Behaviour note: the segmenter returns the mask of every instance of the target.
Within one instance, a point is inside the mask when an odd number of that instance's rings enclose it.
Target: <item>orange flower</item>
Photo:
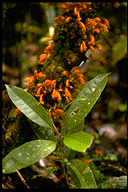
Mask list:
[[[53,39],[49,37],[47,38],[46,38],[44,42],[46,43],[50,41],[51,40]]]
[[[65,88],[65,92],[66,102],[69,103],[72,98],[72,96],[68,89],[69,88]]]
[[[25,82],[29,81],[30,85],[34,80],[34,78],[35,77],[31,76],[24,79]]]
[[[79,22],[80,25],[83,30],[87,29],[86,28],[85,25],[81,22]]]
[[[48,92],[45,90],[43,90],[43,94],[46,94]]]
[[[86,84],[83,78],[79,76],[78,78],[78,82],[79,81],[81,85],[85,85]]]
[[[80,46],[80,52],[82,52],[86,50],[87,49],[86,45],[84,41],[83,40]]]
[[[68,76],[68,70],[67,72],[66,70],[62,72],[62,75],[66,76],[67,74]]]
[[[40,93],[42,89],[42,87],[39,87],[36,94],[35,95],[36,97],[40,97]]]
[[[104,24],[107,26],[109,26],[109,22],[106,18],[102,19],[104,20]]]
[[[55,89],[56,84],[56,80],[52,80],[51,83],[51,85],[55,86],[54,87]]]
[[[41,72],[39,72],[38,76],[37,74],[38,78],[46,78],[46,75]]]
[[[40,56],[39,63],[41,63],[47,58],[47,54],[41,54]]]
[[[44,51],[47,51],[45,52],[50,51],[51,51],[53,47],[53,43],[50,44],[46,47]]]
[[[93,46],[89,46],[89,47],[93,53],[95,50],[95,48]]]
[[[71,17],[67,17],[65,21],[67,23],[73,18]]]
[[[71,73],[73,74],[77,73],[81,73],[78,67],[76,66],[72,68]]]
[[[101,22],[101,19],[98,17],[97,17],[93,19],[95,20],[93,21],[100,22]]]
[[[86,9],[87,7],[85,3],[83,6],[83,9]]]
[[[86,49],[87,49],[86,45],[84,41],[82,41],[84,51]]]
[[[16,108],[14,112],[17,117],[18,112],[19,114],[20,112],[19,108]]]
[[[34,74],[38,74],[38,71],[36,70],[34,70]]]
[[[105,32],[108,32],[108,27],[104,24],[102,24],[99,26],[103,28]]]
[[[81,42],[80,48],[80,52],[83,52],[84,51],[83,46],[83,44]]]
[[[55,89],[54,88],[51,96],[52,96],[52,98],[59,100],[57,101],[61,101],[62,98],[61,97],[60,93]]]
[[[74,15],[76,15],[77,17],[78,11],[76,6],[74,9]]]
[[[95,44],[97,45],[99,51],[102,51],[103,49],[103,48],[99,43]]]
[[[80,21],[81,19],[79,11],[77,14],[77,20]]]
[[[59,92],[63,92],[62,85],[63,84],[59,84],[59,89],[58,90]]]
[[[88,45],[92,45],[95,41],[95,39],[93,35],[89,35],[90,37],[90,42],[89,40]]]
[[[44,84],[42,83],[36,83],[38,84],[35,86],[40,87]]]
[[[101,31],[98,29],[94,29],[95,32],[99,34]]]
[[[101,155],[105,152],[102,150],[101,150],[95,149],[95,153],[99,155]]]
[[[68,87],[69,87],[70,83],[69,85],[69,79],[67,79],[65,83],[65,86]]]
[[[88,164],[93,160],[89,160],[85,158],[83,158],[82,161],[87,164]]]
[[[63,4],[61,4],[61,8],[66,9],[67,7]]]
[[[44,83],[48,86],[51,85],[51,81],[52,80],[46,79]]]
[[[45,58],[49,59],[51,55],[50,53],[46,55],[48,56]]]
[[[43,94],[41,94],[39,99],[39,103],[44,105],[43,96]]]

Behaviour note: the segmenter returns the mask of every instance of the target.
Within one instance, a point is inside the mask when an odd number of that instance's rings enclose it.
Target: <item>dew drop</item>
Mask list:
[[[30,155],[30,153],[27,153],[27,155]]]
[[[35,151],[35,148],[33,148],[33,151]]]
[[[50,150],[51,150],[51,147],[46,148]]]
[[[47,149],[44,149],[44,151],[47,151]]]
[[[88,102],[88,104],[89,106],[90,102]]]
[[[17,154],[20,156],[22,156],[22,154],[20,153]]]
[[[4,174],[5,170],[5,169],[3,169],[2,171]]]
[[[92,91],[95,91],[95,88],[92,88]]]
[[[28,157],[25,159],[29,159],[29,157]]]

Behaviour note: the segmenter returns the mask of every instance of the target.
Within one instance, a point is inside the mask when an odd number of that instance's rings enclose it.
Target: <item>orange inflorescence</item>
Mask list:
[[[39,102],[39,104],[45,105],[44,106],[55,122],[60,122],[64,116],[63,106],[62,108],[59,104],[66,105],[72,101],[73,97],[73,92],[80,92],[80,85],[85,85],[84,75],[80,71],[78,66],[85,58],[85,52],[89,49],[94,52],[96,48],[101,52],[104,48],[98,42],[101,32],[108,32],[109,25],[109,21],[105,18],[96,17],[93,12],[93,7],[91,2],[67,2],[62,4],[61,5],[62,11],[62,15],[54,18],[56,22],[55,26],[55,34],[52,40],[50,37],[45,39],[46,46],[43,53],[39,57],[38,63],[47,67],[44,67],[45,72],[39,72],[35,69],[33,76],[28,77],[23,80],[30,83],[29,87],[27,91],[31,93]],[[52,69],[51,75],[47,78],[50,69]],[[104,7],[103,3],[99,3]],[[91,19],[89,16],[91,12]],[[118,6],[117,2],[115,5]]]
[[[54,44],[52,41],[51,44],[47,45],[45,49],[44,48],[44,53],[40,55],[38,63],[41,64],[43,64],[44,61],[50,59],[52,53],[53,53],[54,48]],[[46,42],[50,41],[52,39],[50,38],[46,38],[45,41]]]
[[[55,28],[59,27],[60,23],[61,25],[65,22],[69,24],[68,25],[67,28],[62,29],[69,33],[71,33],[71,37],[72,39],[76,37],[76,32],[81,35],[81,39],[78,40],[79,42],[82,41],[79,46],[79,51],[82,53],[86,51],[88,50],[86,49],[90,49],[93,51],[95,51],[94,45],[95,46],[99,38],[99,35],[103,32],[108,32],[109,22],[106,18],[101,19],[100,17],[90,18],[87,16],[86,18],[85,15],[88,15],[92,10],[92,3],[90,2],[72,2],[68,2],[66,3],[61,5],[61,7],[66,14],[62,16],[55,17],[55,19],[54,19],[57,23],[56,25],[55,23]],[[98,48],[101,52],[101,47],[98,46]],[[76,18],[76,20],[73,19],[74,15]],[[74,33],[73,30],[73,26],[74,28]],[[72,10],[72,14],[71,16],[71,12]],[[68,62],[69,64],[72,62]],[[85,45],[83,43],[84,41]],[[84,15],[84,20],[83,18]],[[77,32],[76,30],[77,28]]]

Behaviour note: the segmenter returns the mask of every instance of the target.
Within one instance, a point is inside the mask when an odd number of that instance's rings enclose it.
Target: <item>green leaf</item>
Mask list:
[[[63,127],[63,131],[65,128],[65,133],[63,134],[71,133],[78,130],[75,130],[75,128],[87,115],[95,104],[102,92],[107,82],[108,76],[110,74],[106,73],[108,74],[102,74],[96,77],[87,83],[80,93],[78,95],[76,98],[76,99],[70,106],[66,113],[64,120]],[[79,99],[82,98],[81,100]]]
[[[64,139],[63,141],[66,146],[76,151],[81,152],[85,152],[86,149],[91,145],[93,138],[93,136],[82,131],[77,131],[79,132],[76,132],[72,134],[66,135],[65,134]]]
[[[50,154],[55,150],[56,146],[56,142],[55,142],[48,140],[34,140],[36,141],[31,141],[24,144],[10,152],[3,160],[2,163],[2,172],[5,174],[11,173],[26,167],[33,164],[43,158],[44,158]]]
[[[76,151],[75,151],[70,148],[69,148],[65,145],[64,144],[63,148],[65,156],[69,161],[74,158],[74,157],[76,153]],[[85,120],[81,121],[79,125],[77,125],[77,128],[76,126],[75,130],[80,131],[82,131],[84,126],[84,121]],[[64,136],[64,131],[63,134]],[[65,129],[64,128],[64,130],[65,130]]]
[[[94,176],[89,166],[85,163],[80,160],[76,159],[75,159],[70,162],[72,163],[67,163],[67,168],[69,173],[71,177],[71,188],[80,188],[80,189],[84,188],[89,189],[94,188],[96,189],[97,187]]]
[[[5,85],[7,89],[8,94],[12,101],[16,106],[16,107],[20,109],[21,112],[34,122],[41,126],[49,128],[54,130],[54,128],[52,124],[52,120],[50,116],[42,105],[38,105],[38,101],[29,93],[18,87],[11,85]]]
[[[127,187],[127,176],[121,176],[119,177],[114,177],[102,183],[100,186],[102,189],[116,189],[114,188],[119,189],[126,189]]]
[[[29,124],[30,122],[31,127],[33,130],[35,134],[38,138],[38,139],[42,139],[47,140],[57,141],[57,139],[55,135],[55,132],[51,129],[49,129],[45,127],[40,126],[36,124],[30,120],[28,118]]]

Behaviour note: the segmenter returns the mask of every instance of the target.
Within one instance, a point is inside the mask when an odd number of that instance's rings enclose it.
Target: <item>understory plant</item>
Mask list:
[[[62,166],[61,170],[65,178],[69,188],[97,188],[97,186],[94,175],[90,167],[84,162],[79,159],[74,158],[76,153],[79,152],[85,153],[86,149],[92,144],[93,136],[83,131],[84,119],[95,104],[102,92],[107,82],[108,76],[110,74],[102,74],[87,82],[85,82],[84,77],[79,68],[82,63],[86,62],[87,58],[85,54],[90,48],[93,53],[97,49],[102,52],[103,47],[99,42],[102,33],[108,32],[109,26],[109,21],[105,18],[99,17],[98,10],[103,8],[109,4],[105,3],[76,2],[69,2],[61,5],[62,11],[62,15],[54,18],[56,22],[55,26],[55,34],[53,38],[46,38],[44,43],[46,44],[44,51],[40,56],[39,61],[40,68],[34,71],[34,75],[24,79],[25,82],[28,82],[28,86],[24,89],[11,85],[5,85],[10,98],[17,108],[16,113],[20,111],[27,117],[32,128],[38,139],[26,143],[13,150],[3,159],[2,166],[3,166],[2,170],[3,174],[9,174],[31,165],[48,156],[52,153],[55,160],[60,161]],[[118,7],[118,3],[108,3]]]

